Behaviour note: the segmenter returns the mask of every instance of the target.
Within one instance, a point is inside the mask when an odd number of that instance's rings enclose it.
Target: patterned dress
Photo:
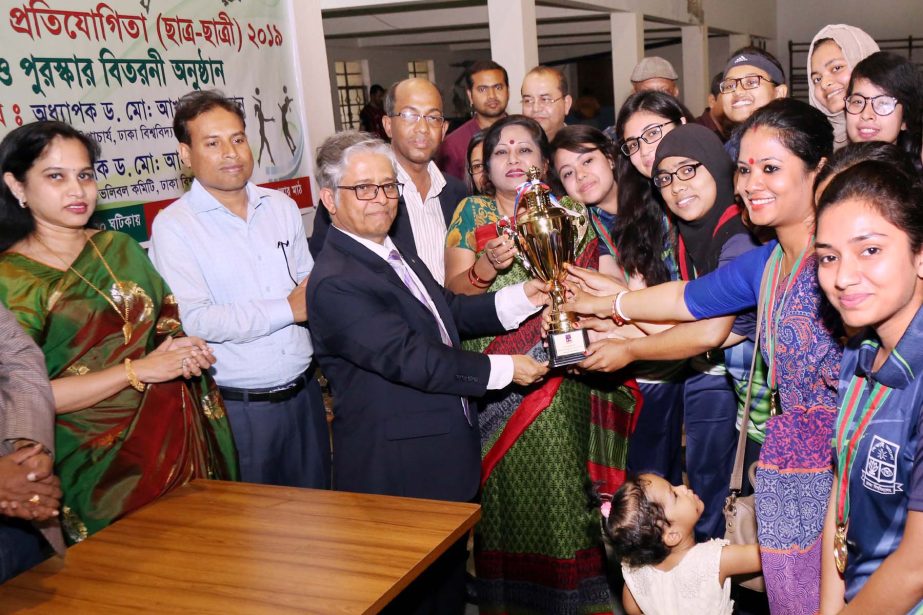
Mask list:
[[[475,558],[478,578],[478,597],[480,613],[543,613],[582,614],[611,612],[599,517],[592,503],[592,488],[611,493],[623,482],[628,437],[636,419],[637,390],[606,374],[605,380],[577,378],[557,372],[530,388],[512,385],[500,391],[490,391],[480,402],[479,424],[482,442],[482,520],[477,529]],[[484,197],[471,197],[460,203],[448,232],[447,245],[480,252],[489,235],[496,237],[495,226],[499,214],[494,200]],[[465,341],[464,348],[488,353],[529,354],[540,360],[546,359],[540,336],[540,315],[536,315],[515,331],[493,338]],[[492,291],[530,278],[522,264],[518,261],[498,276],[491,287]],[[581,243],[577,265],[597,266],[596,237],[589,230]],[[561,204],[570,209],[584,209],[578,203],[564,199]]]
[[[69,544],[81,541],[116,520],[194,478],[237,479],[236,454],[223,402],[210,376],[148,385],[143,394],[130,386],[88,408],[57,415],[55,427],[55,473],[60,477],[63,494],[62,526]],[[31,335],[44,353],[50,379],[76,377],[122,364],[126,358],[137,360],[154,350],[169,335],[182,335],[176,302],[139,245],[124,233],[102,231],[91,238],[121,283],[115,283],[89,242],[71,266],[125,310],[134,329],[129,342],[125,342],[122,319],[107,300],[72,271],[61,271],[14,252],[0,253],[0,300],[15,314],[21,326]]]
[[[769,418],[756,474],[756,499],[759,541],[770,606],[773,615],[811,615],[818,610],[822,530],[832,482],[832,457],[830,444],[837,410],[837,388],[842,348],[836,336],[839,329],[838,317],[823,297],[818,285],[816,256],[811,255],[793,284],[783,309],[776,337],[776,367],[782,414]],[[787,276],[780,280],[776,296],[782,298]],[[760,343],[764,358],[768,360],[765,343]],[[764,316],[761,335],[766,335]]]
[[[816,256],[807,256],[786,297],[789,276],[781,276],[770,313],[777,316],[775,362],[781,414],[768,419],[756,474],[756,500],[759,543],[770,608],[774,615],[811,615],[817,612],[819,603],[821,533],[832,482],[832,454],[830,445],[837,408],[837,387],[842,351],[839,339],[841,328],[839,317],[826,301],[818,285]],[[773,241],[739,257],[732,263],[686,285],[685,304],[696,318],[705,318],[752,309],[757,304],[764,267],[779,246]],[[766,314],[761,323],[760,347],[764,360],[769,364],[766,339]]]

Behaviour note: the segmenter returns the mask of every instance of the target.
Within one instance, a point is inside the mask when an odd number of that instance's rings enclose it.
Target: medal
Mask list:
[[[835,564],[840,574],[844,574],[846,569],[848,554],[846,542],[847,529],[847,525],[839,522],[836,527],[833,547]]]
[[[846,572],[848,558],[847,535],[850,507],[850,487],[849,482],[855,460],[856,449],[875,413],[885,403],[892,390],[877,381],[869,392],[865,404],[860,406],[866,381],[864,377],[853,376],[841,403],[838,415],[834,442],[837,460],[836,468],[837,488],[835,501],[836,527],[833,548],[833,553],[836,566],[841,575]]]

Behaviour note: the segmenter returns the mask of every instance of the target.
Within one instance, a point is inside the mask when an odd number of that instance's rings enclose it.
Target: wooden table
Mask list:
[[[478,505],[370,495],[201,480],[188,485],[116,523],[69,550],[65,559],[54,558],[0,586],[0,613],[136,613],[141,610],[162,613],[376,613],[481,518]]]

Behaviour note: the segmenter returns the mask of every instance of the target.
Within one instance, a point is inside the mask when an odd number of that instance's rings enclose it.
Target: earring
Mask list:
[[[26,201],[19,197],[17,197],[18,203],[20,207],[24,209],[27,208],[27,204]]]

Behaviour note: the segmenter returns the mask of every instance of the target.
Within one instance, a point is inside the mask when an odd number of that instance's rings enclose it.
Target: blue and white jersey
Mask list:
[[[851,339],[843,356],[838,392],[841,402],[853,376],[866,377],[866,382],[859,401],[859,408],[864,408],[873,387],[878,383],[891,389],[891,393],[873,417],[857,446],[849,481],[850,512],[847,538],[848,558],[845,576],[847,601],[853,599],[870,577],[888,556],[895,551],[902,538],[909,510],[923,512],[923,462],[919,444],[923,383],[923,308],[916,315],[894,350],[877,372],[871,370],[880,346],[878,338],[870,329]],[[912,611],[923,608],[923,600]]]

